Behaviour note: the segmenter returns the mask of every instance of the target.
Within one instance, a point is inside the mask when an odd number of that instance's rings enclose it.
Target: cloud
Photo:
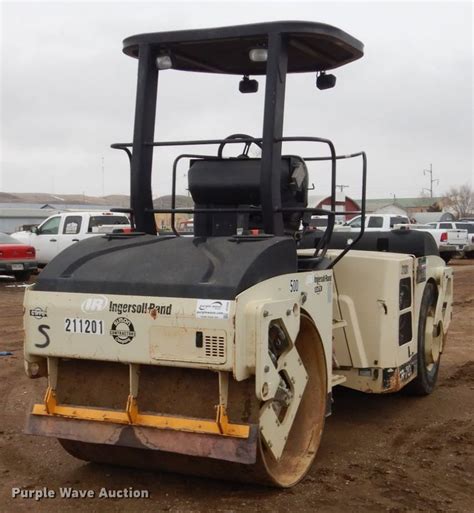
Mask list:
[[[1,124],[2,132],[1,167],[4,191],[102,194],[101,165],[105,161],[105,194],[128,193],[129,179],[127,157],[108,148],[111,142],[132,140],[137,62],[121,53],[121,41],[129,35],[144,32],[228,25],[280,19],[302,19],[326,22],[340,27],[365,42],[365,58],[335,71],[338,79],[336,89],[322,92],[316,90],[312,73],[288,77],[285,123],[285,135],[314,135],[332,138],[341,154],[365,148],[369,156],[369,196],[416,196],[427,181],[421,171],[433,162],[434,176],[440,179],[439,192],[472,179],[472,46],[471,5],[467,3],[277,3],[251,2],[243,8],[241,3],[43,3],[2,3]],[[262,123],[264,79],[260,78],[260,91],[255,95],[238,94],[238,77],[187,74],[173,71],[160,73],[156,129],[156,139],[223,137],[239,132],[260,136]],[[173,150],[157,150],[155,156],[153,185],[155,196],[169,193]],[[340,182],[351,185],[345,192],[358,197],[358,166],[341,164]],[[321,189],[328,184],[325,166],[312,166],[312,180]],[[294,148],[307,156],[314,150],[306,144]],[[186,185],[183,168],[178,180],[181,193]]]

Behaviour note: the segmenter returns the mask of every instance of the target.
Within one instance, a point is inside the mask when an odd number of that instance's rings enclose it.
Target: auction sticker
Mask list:
[[[214,300],[200,299],[197,301],[196,312],[196,318],[205,319],[229,319],[230,301],[222,300]]]

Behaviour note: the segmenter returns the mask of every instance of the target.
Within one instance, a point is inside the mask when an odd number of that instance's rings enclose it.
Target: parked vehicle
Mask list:
[[[15,231],[32,231],[36,228],[38,227],[38,223],[34,223],[36,224],[26,224],[16,227]]]
[[[408,225],[396,225],[395,229],[411,229],[430,233],[433,237],[438,247],[442,259],[447,263],[455,256],[460,253],[459,244],[460,238],[464,235],[457,229],[445,229],[435,228],[430,224],[412,224]]]
[[[468,234],[468,243],[465,247],[463,251],[464,256],[468,258],[474,258],[474,219],[472,222],[466,221],[468,222],[456,222],[455,224],[457,229],[463,229],[467,230]]]
[[[468,232],[469,223],[465,222],[449,221],[442,221],[444,222],[432,223],[428,223],[430,227],[438,229],[451,230],[455,230],[458,234],[450,238],[450,242],[456,245],[457,248],[460,253],[464,253],[466,250],[471,251],[466,247],[472,242],[472,238]]]
[[[447,223],[448,222],[438,223],[438,225],[451,225],[454,229],[459,230],[467,230],[467,242],[463,249],[463,253],[465,257],[470,258],[474,258],[474,222],[466,220],[467,221],[458,221]],[[430,227],[431,226],[437,223],[430,223]]]
[[[328,222],[328,216],[314,215],[310,219],[308,228],[310,229],[317,230],[323,230],[323,231],[327,228]]]
[[[39,265],[46,265],[59,253],[74,243],[84,239],[106,233],[130,229],[130,221],[126,215],[117,213],[97,211],[90,211],[86,212],[64,212],[49,217],[42,224],[30,231],[15,232],[11,236],[18,241],[34,246]]]
[[[35,248],[29,245],[21,243],[15,238],[0,232],[0,274],[4,274],[12,276],[18,281],[27,281],[33,271],[37,271],[37,263],[36,259]]]
[[[406,216],[395,214],[367,214],[365,222],[365,231],[383,231],[392,229],[399,224],[410,224],[410,219]],[[335,228],[345,232],[349,229],[351,231],[360,231],[361,225],[361,216],[357,216],[339,227]]]
[[[194,231],[194,221],[191,217],[191,219],[181,221],[178,226],[178,232],[185,234],[192,234]]]

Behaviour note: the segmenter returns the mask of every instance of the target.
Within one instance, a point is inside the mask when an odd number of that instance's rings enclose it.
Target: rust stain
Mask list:
[[[382,393],[390,393],[399,391],[402,387],[402,386],[399,369],[395,369],[395,371],[392,376],[390,376],[388,380],[384,385],[384,390],[382,390]]]

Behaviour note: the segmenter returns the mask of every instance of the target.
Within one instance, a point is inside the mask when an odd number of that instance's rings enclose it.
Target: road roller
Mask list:
[[[124,39],[123,53],[139,61],[133,141],[111,145],[129,156],[131,179],[130,208],[120,210],[131,216],[131,233],[111,233],[77,242],[51,261],[26,291],[24,300],[25,368],[28,377],[45,379],[44,399],[32,405],[27,418],[26,433],[56,438],[67,452],[80,460],[288,487],[297,484],[310,469],[321,441],[325,419],[331,413],[333,388],[338,385],[368,393],[393,393],[403,389],[422,396],[433,391],[451,317],[453,290],[452,270],[443,263],[431,234],[407,230],[364,233],[367,160],[365,152],[338,155],[331,140],[309,135],[283,135],[285,88],[288,73],[312,73],[317,95],[336,85],[336,75],[328,72],[363,57],[363,43],[336,27],[314,22],[285,21],[245,25],[141,34]],[[263,124],[261,134],[216,134],[217,139],[170,140],[154,141],[159,75],[171,71],[190,80],[197,73],[234,75],[236,105],[263,85]],[[360,166],[361,210],[343,211],[336,200],[337,166],[340,159],[354,159]],[[154,209],[152,194],[153,153],[176,151],[172,165],[155,171],[167,174],[171,189],[171,208]],[[311,173],[326,173],[329,193],[324,209],[307,205]],[[177,179],[184,169],[194,208],[176,208]],[[332,231],[338,217],[362,215],[361,232]],[[193,233],[182,234],[176,226],[177,213],[193,216]],[[172,231],[158,235],[154,214],[169,214]],[[310,230],[311,215],[327,216],[327,226],[320,230]]]

